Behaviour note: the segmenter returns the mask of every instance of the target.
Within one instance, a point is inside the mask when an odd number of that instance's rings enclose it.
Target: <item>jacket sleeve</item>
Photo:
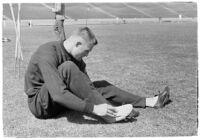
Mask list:
[[[39,66],[40,69],[45,83],[53,100],[58,103],[68,108],[78,111],[84,112],[88,112],[89,113],[93,111],[93,104],[86,99],[87,100],[83,100],[79,98],[70,92],[67,88],[63,80],[60,76],[59,71],[58,72],[55,60],[56,61],[53,57],[54,56],[50,56],[45,58],[40,59]]]

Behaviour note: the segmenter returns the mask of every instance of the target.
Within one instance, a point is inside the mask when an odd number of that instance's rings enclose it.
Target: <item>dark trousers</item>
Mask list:
[[[64,28],[64,20],[55,20],[54,31],[58,40],[63,41],[66,39]]]
[[[81,71],[80,70],[74,63],[70,61],[66,61],[58,67],[58,71],[59,71],[61,77],[64,79],[65,83],[68,83],[67,87],[68,87],[72,94],[76,95],[79,98],[83,100],[88,99],[96,105],[104,103],[106,103],[114,105],[131,104],[135,107],[145,107],[145,97],[141,97],[130,93],[120,89],[106,81],[99,81],[91,82],[91,81],[86,74]],[[34,97],[28,99],[28,101],[29,107],[32,113],[38,118],[48,118],[53,116],[57,114],[62,111],[64,111],[68,109],[76,108],[76,104],[69,105],[69,107],[67,108],[63,107],[57,103],[53,102],[53,101],[48,91],[44,83],[44,85],[38,91]]]

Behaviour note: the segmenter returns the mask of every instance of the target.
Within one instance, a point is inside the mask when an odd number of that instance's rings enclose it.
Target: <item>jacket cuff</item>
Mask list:
[[[86,103],[85,105],[84,112],[88,113],[92,113],[94,108],[94,104],[87,99],[89,98],[85,99]]]

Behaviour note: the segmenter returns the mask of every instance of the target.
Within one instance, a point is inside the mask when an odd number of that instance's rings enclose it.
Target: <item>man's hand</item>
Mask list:
[[[102,104],[98,105],[94,105],[93,113],[99,116],[106,116],[117,117],[116,112],[117,114],[117,112],[116,108],[110,105],[106,104]]]

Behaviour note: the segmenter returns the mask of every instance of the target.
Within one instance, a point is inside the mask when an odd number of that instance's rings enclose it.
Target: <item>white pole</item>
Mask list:
[[[18,34],[18,56],[17,54],[18,58],[18,62],[19,61],[18,65],[19,65],[18,67],[19,71],[18,69],[19,74],[19,78],[20,78],[21,66],[21,62],[23,59],[22,51],[20,41],[21,34],[20,33],[20,15],[21,5],[19,2],[18,7],[18,15],[17,24],[17,28],[18,32],[17,30]]]
[[[21,44],[20,40],[21,42],[21,32],[20,23],[21,19],[20,18],[21,4],[19,2],[18,7],[18,24],[17,22],[18,28],[18,39],[19,37],[18,42],[19,40],[18,44],[19,50],[19,55],[17,55],[21,57],[18,57],[22,60],[23,60],[22,49]]]
[[[16,39],[15,54],[15,75],[16,73],[16,68],[18,62],[19,68],[18,66],[19,70],[19,78],[20,76],[20,69],[21,65],[20,67],[21,60],[23,60],[23,58],[20,42],[20,15],[21,5],[19,2],[18,7],[18,13],[17,20],[16,22],[15,17],[13,9],[13,5],[11,4],[9,4],[12,16],[15,29],[16,35]]]
[[[18,41],[17,30],[17,26],[15,18],[13,9],[13,5],[11,4],[9,4],[10,8],[13,21],[15,29],[16,35],[16,41],[15,54],[15,60],[17,57],[17,41],[18,43],[17,39]]]
[[[16,71],[17,57],[17,43],[18,41],[17,30],[15,18],[13,10],[13,8],[12,4],[9,4],[10,8],[13,21],[15,29],[16,35],[16,40],[15,53],[15,67],[14,65],[15,77],[16,75]]]

